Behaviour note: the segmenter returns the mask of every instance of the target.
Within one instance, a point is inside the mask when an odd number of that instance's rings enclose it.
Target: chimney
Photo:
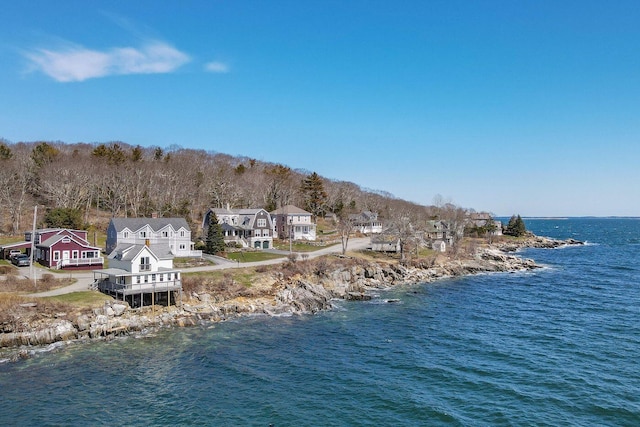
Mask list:
[[[151,217],[152,218],[156,218],[157,220],[158,216],[158,213],[156,212],[152,212]]]
[[[150,239],[145,239],[145,244],[148,248],[150,245]]]

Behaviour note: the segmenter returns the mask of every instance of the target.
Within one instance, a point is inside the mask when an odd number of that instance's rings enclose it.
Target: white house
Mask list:
[[[109,261],[109,268],[94,271],[94,278],[96,286],[101,292],[111,295],[118,299],[127,301],[131,307],[139,307],[155,304],[169,305],[177,300],[176,296],[181,296],[181,271],[173,268],[173,256],[168,245],[164,244],[155,245],[121,244],[116,247],[108,257]]]
[[[185,219],[183,218],[112,218],[107,229],[106,253],[109,254],[119,245],[124,244],[139,244],[143,245],[148,244],[152,245],[163,244],[167,244],[173,256],[182,257],[199,257],[203,252],[194,250],[194,244],[191,240],[191,231]]]
[[[271,216],[265,209],[232,209],[228,207],[226,208],[210,208],[203,218],[203,231],[206,236],[212,215],[215,214],[219,224],[222,224],[225,243],[234,242],[243,246],[259,249],[269,249],[273,247],[273,228]]]
[[[370,211],[365,211],[359,214],[353,214],[349,215],[349,219],[352,223],[355,230],[361,233],[366,234],[371,234],[382,233],[383,229],[383,225],[382,222],[378,220],[378,214]]]
[[[281,239],[316,241],[316,224],[312,221],[313,214],[293,205],[287,205],[271,212],[271,216],[272,220],[274,233]]]

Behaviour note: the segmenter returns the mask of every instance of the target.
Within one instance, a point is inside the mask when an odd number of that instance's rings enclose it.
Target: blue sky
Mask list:
[[[0,21],[0,136],[10,141],[123,142],[135,145],[168,147],[172,145],[245,156],[315,172],[332,179],[349,181],[423,204],[431,204],[437,194],[461,206],[508,216],[515,212],[525,216],[640,215],[640,2],[636,1],[329,1],[34,1],[22,2],[3,0]]]

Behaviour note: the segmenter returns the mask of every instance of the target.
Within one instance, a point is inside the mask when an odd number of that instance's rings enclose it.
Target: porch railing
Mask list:
[[[57,260],[55,268],[57,269],[61,269],[65,267],[93,266],[98,265],[103,265],[105,260],[101,257],[95,257],[93,258],[83,258],[63,259]]]

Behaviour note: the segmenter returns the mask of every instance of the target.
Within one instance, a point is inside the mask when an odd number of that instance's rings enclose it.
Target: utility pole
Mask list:
[[[32,279],[33,277],[34,289],[38,290],[37,289],[36,274],[34,264],[35,238],[36,223],[37,213],[37,205],[35,205],[34,209],[33,222],[31,238],[30,262],[30,272]]]

